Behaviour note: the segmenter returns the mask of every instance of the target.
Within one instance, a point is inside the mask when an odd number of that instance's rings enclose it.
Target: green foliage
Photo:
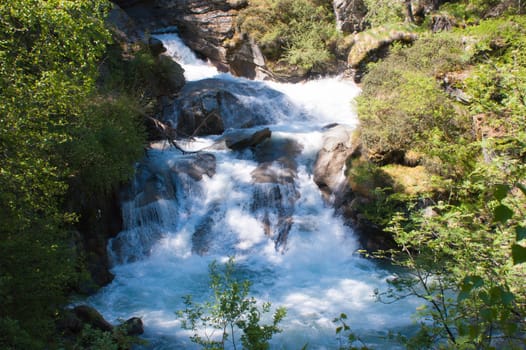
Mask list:
[[[235,267],[232,257],[225,265],[224,270],[220,271],[215,261],[209,266],[210,274],[210,287],[213,293],[212,301],[202,303],[195,303],[190,296],[184,297],[186,308],[177,312],[178,317],[182,319],[183,328],[191,330],[195,333],[191,338],[192,341],[206,349],[224,349],[227,342],[231,342],[234,349],[236,348],[236,330],[242,331],[241,340],[244,349],[268,349],[270,340],[274,334],[281,332],[278,325],[286,315],[286,310],[280,307],[274,312],[272,323],[264,325],[260,325],[262,315],[270,312],[271,303],[265,303],[259,308],[254,297],[249,297],[250,285],[249,280],[239,281],[235,276]],[[219,337],[213,333],[218,330],[222,333]]]
[[[120,96],[102,99],[97,92],[98,70],[111,37],[103,21],[112,4],[105,0],[17,0],[0,2],[0,122],[0,273],[0,320],[9,330],[7,336],[0,339],[0,347],[37,349],[46,347],[55,333],[54,318],[79,277],[76,270],[78,263],[70,228],[77,215],[64,209],[66,193],[84,192],[93,195],[107,190],[130,174],[134,160],[140,153],[144,137],[138,125],[136,104]]]
[[[510,1],[496,0],[461,0],[463,1],[447,2],[441,6],[440,11],[447,13],[455,17],[459,21],[463,21],[468,24],[472,24],[477,23],[481,18],[493,17],[497,14],[511,15],[524,13],[524,3],[519,0]]]
[[[114,350],[131,349],[133,345],[146,345],[146,343],[134,336],[128,336],[125,324],[116,327],[111,331],[103,331],[92,327],[88,325],[85,325],[82,330],[75,343],[70,346],[74,350]]]
[[[37,348],[42,347],[42,344],[35,342],[29,334],[25,330],[21,328],[18,321],[8,318],[0,318],[0,328],[2,331],[0,334],[0,343],[4,349],[8,350],[21,349],[33,349]]]
[[[468,133],[469,127],[466,116],[459,112],[459,108],[441,89],[435,78],[450,70],[459,68],[466,60],[461,39],[446,35],[438,35],[418,40],[412,47],[398,47],[383,61],[370,66],[370,70],[363,81],[363,94],[357,99],[359,116],[361,124],[361,138],[366,148],[379,156],[380,163],[385,158],[391,158],[393,153],[404,152],[413,149],[422,150],[426,147],[431,137],[438,138],[441,142],[452,139],[463,133]]]
[[[345,313],[341,313],[339,317],[333,319],[333,323],[338,324],[335,330],[336,334],[338,338],[339,346],[338,350],[366,350],[371,349],[365,345],[365,344],[351,329],[347,322],[347,316]],[[361,344],[361,346],[354,346],[355,342]]]
[[[393,0],[364,0],[365,4],[367,8],[367,13],[364,19],[373,27],[375,27],[391,23],[396,23],[403,22],[405,18],[405,9],[403,1]]]
[[[137,101],[125,95],[112,98],[106,98],[102,97],[92,102],[85,112],[85,118],[80,119],[72,133],[72,140],[64,144],[62,151],[79,183],[77,187],[86,192],[104,193],[109,191],[117,184],[130,178],[133,173],[132,164],[143,155],[143,145],[146,137],[142,123],[142,110]]]
[[[282,61],[299,68],[305,72],[314,71],[321,72],[329,65],[334,63],[335,58],[331,49],[337,38],[337,32],[334,23],[334,16],[329,2],[314,0],[251,0],[248,7],[240,12],[238,19],[241,31],[249,34],[261,47],[266,58],[275,62]]]
[[[390,302],[412,295],[425,301],[417,314],[421,322],[419,333],[403,342],[408,349],[491,349],[495,348],[520,349],[526,345],[524,316],[526,312],[524,238],[526,195],[524,188],[526,151],[524,90],[526,86],[524,47],[524,17],[511,17],[504,20],[487,21],[465,30],[429,38],[422,45],[396,49],[385,61],[373,66],[364,83],[364,95],[359,102],[365,145],[385,149],[380,140],[391,146],[391,139],[395,139],[395,145],[403,150],[414,148],[424,154],[424,165],[443,177],[443,183],[449,184],[434,199],[431,212],[409,202],[399,212],[386,215],[392,218],[387,228],[393,235],[400,248],[391,252],[394,264],[407,268],[407,272],[389,281],[390,289],[376,293],[380,301]],[[470,98],[467,104],[461,105],[443,93],[434,81],[469,65],[469,78],[450,82],[450,88],[460,88]],[[436,58],[427,54],[437,39],[449,42],[454,54],[436,49]],[[478,120],[477,132],[473,134],[471,120]],[[395,129],[400,122],[411,131]],[[389,135],[392,129],[396,130],[391,138],[375,136]],[[425,112],[422,106],[432,107],[433,112]],[[466,47],[459,41],[460,36],[465,38]]]

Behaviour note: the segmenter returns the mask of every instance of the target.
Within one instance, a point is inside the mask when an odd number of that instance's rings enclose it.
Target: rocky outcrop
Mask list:
[[[282,99],[286,104],[286,95],[271,89],[262,84],[244,84],[239,82],[217,79],[206,79],[198,81],[187,83],[180,93],[175,103],[175,110],[174,117],[170,122],[175,125],[176,133],[182,137],[221,134],[228,129],[250,128],[258,125],[269,124],[272,120],[273,111],[269,105],[265,103],[266,99]]]
[[[202,180],[204,176],[210,177],[214,176],[216,169],[216,159],[213,154],[205,153],[197,153],[185,154],[175,157],[169,163],[150,161],[158,157],[163,158],[163,152],[155,147],[147,153],[149,158],[139,164],[136,171],[135,179],[124,200],[122,213],[123,221],[123,230],[109,242],[109,248],[112,260],[117,263],[136,261],[150,255],[152,248],[163,236],[167,232],[162,228],[176,225],[179,215],[178,196],[183,188],[192,187],[194,183]]]
[[[247,6],[248,0],[215,0],[211,1],[199,0],[150,0],[136,1],[114,0],[118,5],[122,6],[129,16],[137,22],[143,33],[152,32],[169,27],[176,27],[179,34],[186,44],[199,55],[207,58],[222,71],[229,71],[235,75],[252,78],[265,76],[264,59],[258,47],[247,36],[236,36],[236,17],[239,10]]]
[[[92,307],[85,305],[79,305],[73,309],[75,316],[82,321],[82,323],[89,325],[95,329],[103,331],[112,331],[114,326],[104,319],[104,318],[97,310]]]
[[[348,33],[359,32],[365,29],[365,16],[367,13],[367,8],[363,0],[333,0],[333,6],[338,28],[343,32]]]
[[[417,35],[415,33],[399,28],[378,27],[368,31],[356,34],[353,39],[353,44],[347,58],[348,65],[355,71],[354,78],[355,82],[360,82],[365,70],[367,63],[377,61],[381,58],[386,56],[390,45],[395,41],[409,43],[417,39]]]

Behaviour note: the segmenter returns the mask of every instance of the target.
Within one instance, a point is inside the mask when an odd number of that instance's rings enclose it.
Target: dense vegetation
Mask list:
[[[473,349],[499,348],[522,349],[525,344],[526,295],[524,291],[526,251],[524,244],[526,228],[526,132],[526,61],[524,56],[526,19],[521,16],[509,16],[484,20],[447,32],[435,33],[420,31],[418,40],[412,45],[394,45],[385,59],[368,67],[368,73],[363,81],[363,95],[357,100],[364,157],[351,160],[350,183],[369,199],[363,201],[361,209],[371,220],[393,234],[398,248],[380,255],[409,270],[392,281],[392,289],[378,292],[379,301],[390,302],[413,294],[426,301],[419,311],[420,331],[415,337],[401,339],[408,348],[440,348]],[[471,2],[460,11],[462,3],[446,6],[457,11],[446,14],[451,20],[468,23],[485,10],[476,11]],[[407,183],[408,174],[422,182],[417,186]],[[365,184],[359,180],[368,174],[370,179]],[[463,14],[461,19],[453,17],[458,12]]]
[[[215,261],[209,266],[210,288],[213,294],[210,301],[198,303],[193,300],[191,295],[185,297],[185,309],[177,312],[178,317],[182,320],[183,328],[190,330],[194,333],[190,338],[193,342],[200,345],[205,349],[225,350],[231,343],[233,350],[240,339],[243,349],[252,349],[265,350],[270,348],[269,342],[273,335],[282,332],[278,325],[286,315],[286,308],[278,307],[272,315],[272,322],[268,324],[262,324],[262,318],[271,311],[271,304],[267,302],[260,306],[255,298],[249,296],[251,284],[249,280],[240,280],[236,273],[235,261],[231,257],[222,269]],[[242,333],[238,340],[238,333]]]
[[[119,45],[112,45],[112,34],[103,21],[112,5],[104,0],[17,0],[0,3],[0,179],[0,330],[0,347],[4,349],[38,349],[58,346],[55,323],[68,296],[87,276],[75,224],[87,203],[96,197],[106,201],[106,195],[132,174],[134,162],[142,155],[146,135],[140,118],[147,110],[149,100],[145,98],[146,76],[163,68],[145,51],[123,61]]]
[[[326,72],[328,68],[335,63],[334,47],[339,36],[335,26],[334,14],[330,2],[321,0],[251,0],[248,7],[240,13],[238,20],[241,31],[249,34],[261,48],[267,60],[267,64],[276,72],[280,72],[280,65],[284,64],[287,71],[292,66],[300,70],[301,75],[310,72]]]

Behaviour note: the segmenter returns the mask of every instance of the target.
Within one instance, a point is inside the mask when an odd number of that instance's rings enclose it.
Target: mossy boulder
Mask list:
[[[354,35],[353,40],[353,44],[347,58],[347,63],[352,69],[356,70],[355,79],[358,83],[360,81],[367,63],[378,61],[380,58],[385,57],[390,45],[395,42],[410,43],[414,41],[418,38],[417,34],[406,28],[399,26],[382,26]]]

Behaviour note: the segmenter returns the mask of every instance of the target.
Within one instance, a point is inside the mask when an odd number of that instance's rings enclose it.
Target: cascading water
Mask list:
[[[192,295],[195,300],[205,300],[208,294],[208,264],[214,260],[225,261],[231,256],[235,257],[237,268],[253,282],[252,293],[258,300],[287,307],[287,316],[281,325],[284,332],[273,338],[272,347],[278,349],[300,349],[307,343],[309,349],[332,349],[338,347],[333,319],[343,312],[349,316],[349,325],[367,344],[379,349],[397,348],[385,339],[388,330],[402,331],[411,325],[410,316],[416,306],[410,301],[388,305],[374,302],[373,290],[387,288],[385,280],[391,273],[352,253],[359,247],[353,233],[324,201],[317,185],[313,182],[312,167],[323,140],[323,127],[332,122],[354,126],[357,121],[350,102],[360,91],[352,82],[336,78],[323,79],[299,84],[264,83],[235,78],[218,72],[195,58],[176,36],[167,34],[158,36],[185,69],[188,82],[211,77],[206,83],[218,84],[242,105],[244,115],[250,112],[261,117],[248,129],[255,131],[268,126],[272,135],[256,147],[233,150],[221,146],[222,136],[196,138],[180,145],[184,148],[202,151],[188,154],[161,144],[151,148],[146,157],[138,166],[130,200],[123,203],[124,230],[111,242],[109,249],[114,265],[115,280],[88,300],[111,321],[137,316],[143,318],[148,349],[170,349],[195,348],[173,312],[183,308],[183,296]],[[240,121],[236,119],[224,127],[227,135]],[[181,114],[180,110],[174,112],[174,126]],[[177,108],[184,108],[185,101],[180,101]]]

